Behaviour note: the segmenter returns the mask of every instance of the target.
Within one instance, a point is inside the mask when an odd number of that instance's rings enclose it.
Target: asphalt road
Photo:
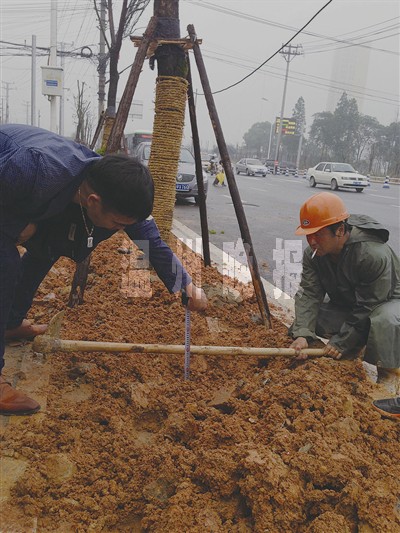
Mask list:
[[[286,261],[299,262],[299,255],[307,244],[305,238],[300,238],[293,233],[299,223],[299,207],[309,197],[318,192],[330,190],[322,186],[310,188],[306,179],[289,176],[250,177],[239,175],[236,180],[240,193],[261,275],[272,283],[273,279],[273,270],[279,266],[274,257],[280,257],[279,250],[286,250]],[[361,194],[353,190],[340,190],[336,192],[344,201],[350,213],[367,214],[382,223],[390,232],[389,244],[400,255],[400,185],[393,185],[384,189],[381,183],[372,183]],[[210,237],[210,242],[244,262],[245,255],[241,246],[240,233],[228,187],[212,187],[212,178],[209,178],[209,190],[207,200],[207,214]],[[174,216],[181,222],[200,235],[201,234],[199,212],[192,199],[177,201]]]

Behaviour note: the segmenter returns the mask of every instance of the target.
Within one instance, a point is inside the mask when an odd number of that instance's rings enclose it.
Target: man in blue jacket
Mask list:
[[[138,162],[124,155],[107,155],[102,157],[85,147],[43,129],[22,125],[2,125],[0,129],[0,372],[4,365],[5,337],[32,337],[45,332],[46,326],[30,324],[26,317],[36,291],[44,277],[61,255],[79,262],[86,258],[100,242],[122,229],[135,241],[147,241],[149,261],[169,291],[173,294],[184,289],[189,297],[188,308],[198,312],[206,308],[207,302],[204,292],[193,284],[189,275],[168,246],[162,241],[157,227],[151,216],[154,197],[154,185],[149,170]],[[37,412],[40,408],[37,402],[14,388],[0,375],[0,415],[25,415]],[[16,244],[22,244],[27,250],[21,259]]]

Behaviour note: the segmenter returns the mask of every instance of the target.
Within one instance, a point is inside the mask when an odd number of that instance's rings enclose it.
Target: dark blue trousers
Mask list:
[[[36,257],[27,251],[21,258],[14,241],[8,237],[0,233],[0,372],[4,365],[4,360],[5,342],[4,335],[6,329],[14,328],[21,324],[31,306],[35,293],[40,284],[52,266],[58,258]]]
[[[68,257],[77,262],[81,261],[105,238],[107,238],[114,232],[96,228],[94,234],[94,245],[92,249],[87,249],[87,235],[82,219],[82,214],[79,206],[71,203],[64,211],[49,219],[40,222],[34,236],[23,245],[29,250],[20,258],[15,242],[0,231],[0,371],[4,364],[4,354],[5,346],[4,333],[6,329],[11,329],[20,325],[30,309],[36,291],[53,264],[62,256]]]

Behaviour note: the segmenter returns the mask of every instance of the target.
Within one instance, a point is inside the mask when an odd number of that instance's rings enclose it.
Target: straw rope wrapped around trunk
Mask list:
[[[101,154],[105,154],[107,151],[107,145],[113,126],[116,117],[114,116],[106,115],[104,123],[103,133],[101,146],[100,151]]]
[[[188,81],[182,77],[168,76],[161,76],[157,78],[156,91],[155,114],[153,130],[153,136],[149,166],[155,185],[155,201],[153,215],[158,226],[163,240],[168,242],[172,225],[176,188],[176,180],[183,132]]]

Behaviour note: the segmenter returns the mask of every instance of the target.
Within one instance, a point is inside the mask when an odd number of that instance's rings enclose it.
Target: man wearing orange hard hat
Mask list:
[[[295,320],[288,332],[294,340],[291,346],[299,352],[319,336],[330,339],[324,350],[326,355],[339,359],[344,356],[355,357],[365,348],[364,360],[377,366],[378,380],[391,392],[400,396],[400,260],[388,244],[389,231],[368,215],[350,215],[340,197],[330,192],[322,192],[311,197],[300,207],[300,224],[296,231],[296,235],[305,235],[309,246],[304,250],[302,278],[299,289],[295,297]],[[400,398],[375,401],[374,406],[383,414],[400,419]]]

